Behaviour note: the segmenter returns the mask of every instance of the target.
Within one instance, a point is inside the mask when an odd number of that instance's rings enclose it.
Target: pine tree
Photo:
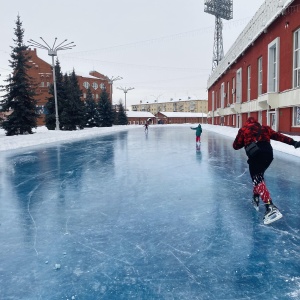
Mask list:
[[[114,116],[111,103],[109,99],[109,96],[105,89],[103,89],[101,95],[100,93],[100,98],[98,103],[98,107],[97,108],[99,113],[100,125],[102,127],[110,127],[113,125],[114,117]]]
[[[13,70],[12,76],[5,81],[9,84],[2,86],[2,90],[7,92],[3,97],[1,103],[2,107],[2,111],[6,112],[11,111],[11,114],[7,116],[7,119],[2,122],[2,126],[6,132],[7,136],[22,134],[33,134],[32,129],[37,127],[37,119],[39,116],[36,110],[36,101],[34,98],[36,95],[35,89],[36,85],[28,74],[30,67],[29,63],[30,57],[28,54],[28,47],[24,45],[23,40],[24,34],[24,30],[22,27],[22,22],[20,21],[20,17],[18,14],[17,18],[15,32],[16,39],[14,39],[15,47],[12,47],[11,60],[9,60],[10,66]]]
[[[127,125],[128,123],[128,119],[123,105],[121,100],[120,99],[119,105],[119,109],[117,113],[117,124],[120,125]]]
[[[91,89],[90,90],[90,86],[87,91],[87,95],[85,105],[85,126],[88,127],[99,127],[100,125],[98,121],[99,119],[98,114],[97,105],[93,97]]]
[[[65,94],[63,78],[63,73],[62,75],[60,64],[58,60],[56,60],[55,69],[56,86],[57,94],[58,114],[59,120],[60,120],[64,105],[65,99]],[[47,102],[45,106],[46,111],[46,115],[45,119],[46,127],[50,130],[55,130],[56,126],[56,116],[55,105],[54,90],[54,86],[52,83],[49,88],[49,93],[52,97],[49,97]],[[61,130],[62,128],[61,123],[59,126]]]
[[[83,101],[81,100],[82,92],[80,89],[74,69],[71,75],[64,74],[64,87],[66,96],[63,110],[61,116],[61,125],[64,130],[75,130],[78,128],[83,129],[85,121],[84,119],[85,115],[85,109]]]

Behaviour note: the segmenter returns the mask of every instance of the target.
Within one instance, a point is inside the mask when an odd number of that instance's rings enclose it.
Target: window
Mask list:
[[[294,85],[293,83],[294,88],[299,87],[300,87],[300,29],[298,29],[294,34],[294,60],[293,75],[293,79]]]
[[[278,64],[279,54],[278,56],[279,50],[279,37],[272,42],[268,45],[268,92],[278,92],[278,68],[279,62]]]
[[[104,83],[102,83],[101,82],[100,87],[103,91],[105,88],[105,87]]]
[[[44,87],[45,86],[43,81],[42,83],[41,81],[40,86],[40,87]]]
[[[293,126],[299,126],[300,128],[300,106],[295,106],[297,107],[293,107]]]
[[[233,78],[232,81],[232,103],[235,103],[235,91],[236,93],[235,86],[235,78]]]
[[[248,66],[247,69],[247,101],[250,101],[251,99],[251,66]]]
[[[241,68],[237,70],[236,75],[236,103],[242,103],[242,70]]]
[[[50,82],[47,82],[47,87],[51,86],[50,85]]]
[[[258,95],[259,97],[262,93],[262,70],[263,72],[262,67],[262,58],[261,56],[258,60]]]
[[[83,97],[85,100],[86,96],[86,93],[83,93]]]
[[[230,104],[230,91],[229,93],[230,89],[230,85],[228,81],[227,84],[227,106],[231,105]]]
[[[258,114],[258,122],[262,124],[262,111],[259,111]]]
[[[223,108],[224,108],[224,103],[225,93],[225,89],[224,84],[225,86],[224,81],[221,85],[221,95],[220,99],[221,99],[220,107]]]
[[[98,88],[98,84],[95,82],[94,83],[93,81],[92,86],[95,90]]]
[[[83,85],[86,89],[88,89],[90,85],[88,82],[84,82]]]

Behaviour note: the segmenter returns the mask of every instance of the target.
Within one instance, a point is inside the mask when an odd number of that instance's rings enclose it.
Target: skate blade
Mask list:
[[[278,211],[276,212],[275,212],[272,214],[266,217],[264,217],[264,224],[267,225],[272,223],[282,218],[282,214]]]
[[[256,202],[252,201],[252,204],[255,210],[258,211],[259,211],[259,205],[256,204]]]

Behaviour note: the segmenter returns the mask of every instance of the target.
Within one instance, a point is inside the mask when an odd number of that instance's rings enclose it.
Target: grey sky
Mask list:
[[[0,13],[1,38],[0,49],[0,81],[9,73],[10,46],[14,45],[13,41],[16,16],[19,14],[25,31],[25,41],[32,39],[40,42],[40,35],[52,46],[55,36],[60,42],[66,38],[70,41],[74,41],[76,45],[75,49],[58,52],[58,56],[63,72],[69,72],[74,68],[76,72],[82,75],[87,75],[93,69],[109,77],[122,75],[123,79],[114,83],[113,103],[117,103],[121,98],[124,102],[124,93],[116,88],[121,87],[135,87],[127,95],[127,106],[138,103],[142,100],[149,103],[155,100],[164,101],[192,98],[193,99],[207,99],[206,85],[208,77],[211,72],[214,32],[214,16],[204,13],[204,0],[112,0],[108,1],[98,0],[88,0],[79,2],[67,0],[37,1],[30,0],[24,1],[17,0],[13,1],[2,1]],[[265,0],[235,0],[233,4],[233,21],[223,21],[223,36],[224,52],[226,52],[260,6]],[[38,49],[38,56],[51,64],[51,59],[45,50]]]

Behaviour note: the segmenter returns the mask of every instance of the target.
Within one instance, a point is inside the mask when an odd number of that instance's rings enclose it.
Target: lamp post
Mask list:
[[[113,102],[112,100],[113,86],[113,82],[119,80],[124,79],[120,76],[115,76],[117,77],[112,76],[112,77],[108,79],[108,83],[110,84],[110,94],[111,102]]]
[[[62,42],[56,46],[57,38],[55,38],[52,48],[41,36],[40,38],[44,44],[42,44],[31,39],[27,42],[31,43],[29,45],[37,48],[44,49],[48,51],[48,55],[52,57],[52,62],[53,80],[54,90],[55,106],[56,126],[55,130],[59,130],[59,125],[58,108],[57,97],[56,80],[55,71],[54,56],[57,56],[57,51],[62,50],[73,49],[71,48],[75,47],[74,42],[71,42],[67,43],[67,39],[66,39]]]
[[[119,87],[117,87],[117,89],[122,90],[124,92],[125,96],[125,112],[126,110],[126,95],[129,90],[133,90],[135,88],[133,87],[126,88],[125,86],[125,88]]]

